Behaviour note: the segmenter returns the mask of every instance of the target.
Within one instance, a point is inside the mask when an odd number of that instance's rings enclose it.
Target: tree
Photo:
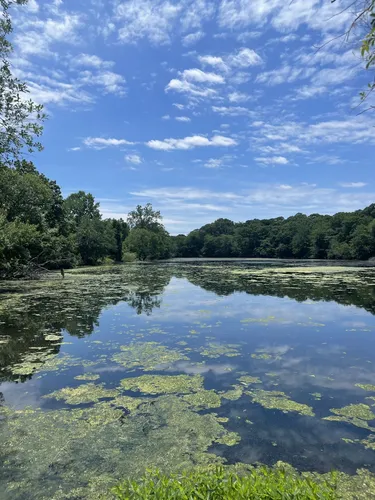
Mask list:
[[[43,111],[43,106],[35,103],[30,99],[25,99],[28,92],[27,85],[12,74],[9,57],[13,49],[8,39],[13,30],[9,10],[13,4],[21,5],[27,3],[27,0],[0,0],[1,17],[0,22],[0,163],[9,165],[20,157],[24,151],[31,153],[37,150],[42,150],[42,144],[36,139],[42,134],[43,128],[42,124],[46,117]]]
[[[114,232],[116,243],[115,251],[112,257],[118,262],[122,262],[122,251],[123,243],[129,233],[129,228],[126,222],[121,219],[114,219],[111,221]]]
[[[76,236],[77,245],[83,264],[88,265],[96,265],[102,259],[115,251],[116,245],[115,236],[112,224],[107,221],[102,221],[98,218],[91,218],[87,215],[83,216],[77,229]]]
[[[101,219],[101,215],[99,209],[99,203],[96,203],[94,197],[89,193],[85,193],[84,191],[80,191],[77,193],[73,193],[65,200],[64,205],[64,209],[68,219],[76,225],[74,226],[79,226],[83,218],[94,219]]]
[[[135,228],[130,231],[129,235],[124,242],[123,248],[124,252],[131,252],[136,254],[138,259],[142,261],[148,259],[148,260],[163,259],[169,257],[170,253],[170,238],[168,233],[163,228],[156,231],[143,228]]]
[[[128,224],[131,229],[140,229],[157,230],[163,227],[162,222],[162,217],[159,211],[153,210],[151,203],[147,203],[144,207],[138,205],[135,210],[130,212],[127,219]]]

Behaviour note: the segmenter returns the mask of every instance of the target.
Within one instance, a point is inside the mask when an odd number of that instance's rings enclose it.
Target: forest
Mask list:
[[[175,257],[224,257],[271,258],[367,260],[375,256],[375,203],[364,209],[347,213],[341,212],[332,216],[326,215],[312,214],[308,216],[300,213],[288,218],[279,217],[271,219],[254,219],[236,223],[228,219],[219,219],[185,235],[180,235],[173,237],[172,252]]]
[[[345,259],[366,260],[375,256],[375,203],[364,209],[349,213],[338,213],[332,216],[315,214],[307,216],[300,213],[286,219],[282,217],[264,220],[254,219],[243,222],[236,222],[222,218],[193,231],[186,235],[170,236],[163,225],[161,213],[153,209],[152,205],[138,206],[128,214],[127,220],[102,218],[99,204],[91,194],[81,191],[71,194],[64,199],[58,184],[39,172],[31,161],[17,160],[10,166],[0,165],[0,278],[5,279],[35,276],[48,269],[72,268],[81,265],[95,265],[108,263],[166,259],[172,257],[217,257],[323,259]]]

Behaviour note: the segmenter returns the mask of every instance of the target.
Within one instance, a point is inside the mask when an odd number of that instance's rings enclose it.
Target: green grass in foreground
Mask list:
[[[181,500],[191,500],[195,499],[210,500],[240,500],[245,499],[302,500],[337,499],[336,486],[336,477],[334,473],[323,478],[309,478],[289,471],[265,468],[258,468],[248,471],[246,475],[242,476],[219,467],[212,470],[198,471],[182,474],[176,474],[167,476],[157,472],[149,472],[139,481],[127,480],[115,487],[112,491],[118,500],[144,499]]]

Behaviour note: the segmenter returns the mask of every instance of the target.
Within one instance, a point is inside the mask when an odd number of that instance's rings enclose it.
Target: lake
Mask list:
[[[351,475],[361,468],[375,473],[375,268],[363,266],[272,261],[224,262],[190,261],[67,270],[64,281],[56,272],[39,281],[0,283],[0,457],[2,464],[0,482],[1,499],[69,499],[98,498],[120,479],[140,476],[148,466],[167,472],[215,463],[275,464],[281,460],[302,471],[330,472],[333,468]]]

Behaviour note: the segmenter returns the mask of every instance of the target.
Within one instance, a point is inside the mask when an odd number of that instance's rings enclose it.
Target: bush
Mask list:
[[[264,467],[252,469],[242,476],[219,467],[215,469],[166,476],[158,472],[149,472],[139,481],[126,480],[121,484],[113,488],[112,492],[118,500],[146,499],[175,500],[191,500],[195,499],[214,500],[239,500],[256,499],[279,500],[304,500],[333,499],[337,498],[334,473],[330,477],[331,481],[322,478],[302,476],[291,469],[272,469]]]
[[[122,259],[123,262],[128,263],[134,262],[137,258],[137,256],[135,253],[129,252],[123,252]]]

